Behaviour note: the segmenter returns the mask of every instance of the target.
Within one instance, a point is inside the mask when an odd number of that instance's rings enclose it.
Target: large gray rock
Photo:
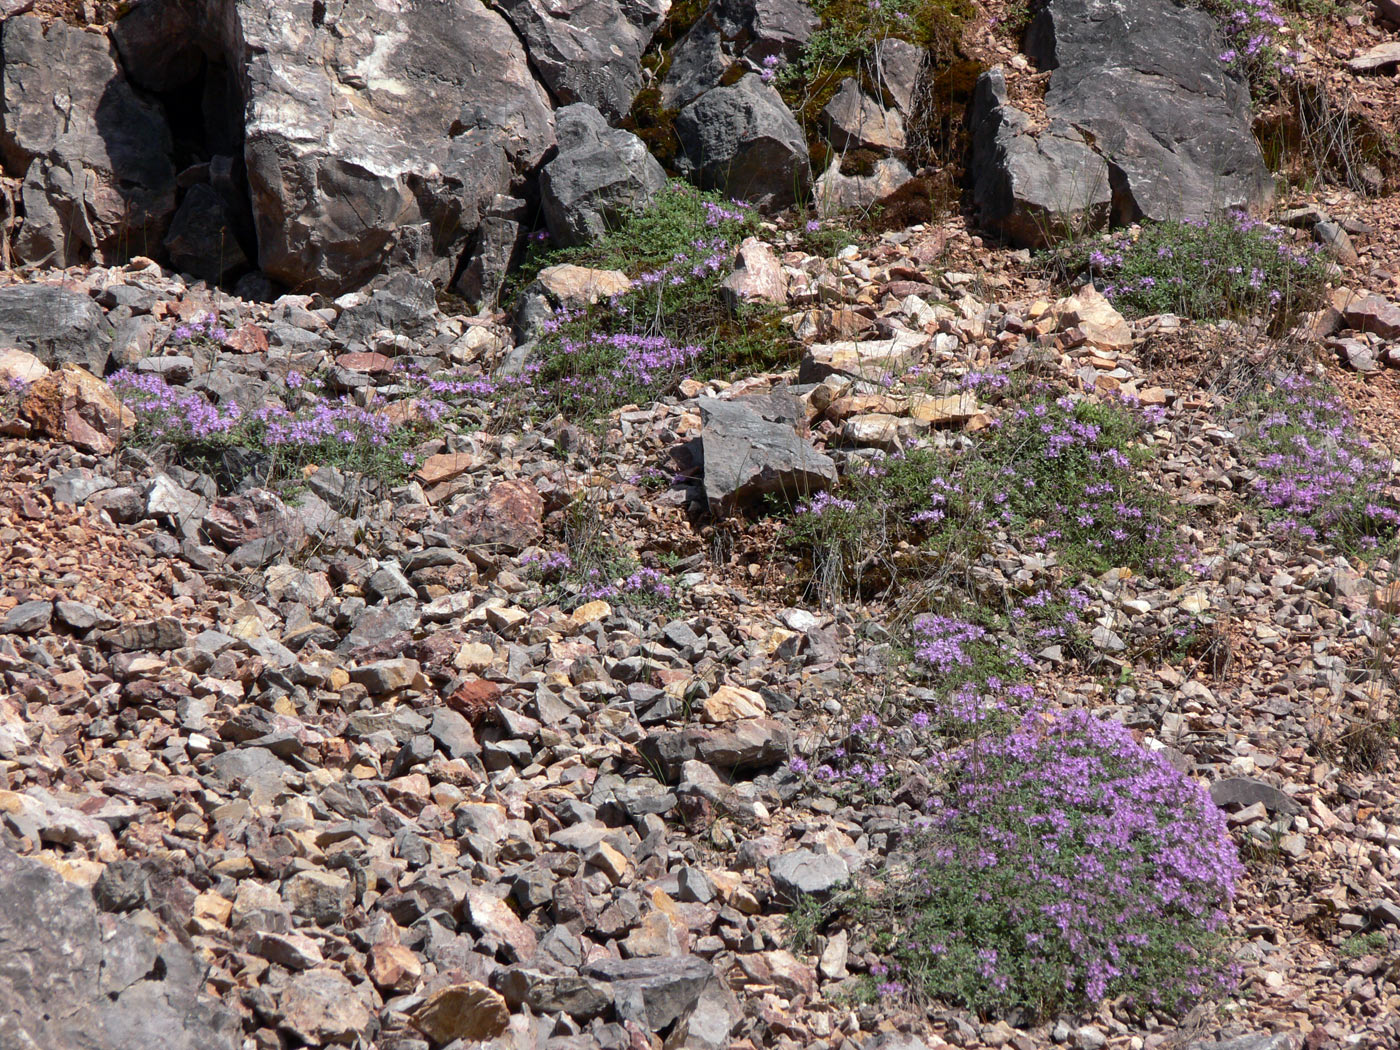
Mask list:
[[[474,307],[495,306],[508,274],[524,249],[525,225],[531,213],[526,200],[499,193],[487,208],[479,225],[467,262],[453,289]]]
[[[242,1045],[239,1018],[203,993],[203,968],[188,951],[174,941],[158,942],[132,922],[99,912],[88,892],[67,883],[51,869],[0,845],[0,1046],[54,1050],[235,1050]]]
[[[1264,208],[1272,199],[1274,186],[1252,132],[1248,89],[1243,79],[1219,62],[1224,45],[1216,20],[1207,12],[1169,0],[1140,0],[1128,6],[1112,0],[1050,0],[1037,16],[1027,34],[1025,49],[1041,68],[1054,70],[1046,97],[1048,116],[1071,124],[1085,134],[1111,167],[1115,221],[1198,219],[1230,207]]]
[[[798,59],[806,42],[820,26],[820,20],[802,0],[712,0],[708,8],[672,50],[667,74],[661,86],[661,102],[664,108],[677,109],[721,84],[724,74],[735,61],[744,61],[750,69],[764,69],[764,60],[773,56],[787,62]]]
[[[698,400],[703,429],[700,437],[704,466],[704,490],[712,513],[722,514],[735,506],[769,493],[782,493],[796,500],[829,487],[837,480],[836,464],[797,433],[796,423],[802,417],[800,404],[788,393],[774,393],[767,396],[725,401],[707,398]]]
[[[683,1027],[708,998],[728,1004],[720,1023],[707,1022],[709,1037],[705,1045],[711,1045],[717,1030],[719,1039],[726,1037],[740,1016],[731,996],[723,986],[710,963],[694,955],[622,959],[604,958],[584,965],[582,975],[611,987],[615,1011],[619,1019],[636,1023],[645,1031],[658,1032],[677,1022]],[[698,1045],[688,1041],[679,1045]]]
[[[667,184],[665,172],[640,139],[626,131],[610,128],[601,113],[591,105],[582,103],[560,109],[555,113],[559,152],[542,170],[540,185],[542,206],[552,239],[562,245],[582,245],[616,227],[622,219],[643,205]]]
[[[177,202],[170,129],[159,105],[139,95],[120,70],[111,44],[104,32],[79,29],[57,20],[46,26],[38,15],[22,15],[4,21],[0,34],[4,65],[0,86],[3,97],[0,148],[7,174],[23,179],[21,195],[25,218],[14,247],[18,263],[63,267],[90,261],[107,264],[158,251]]]
[[[840,158],[836,159],[816,181],[813,187],[813,196],[819,215],[830,216],[847,210],[865,209],[896,192],[913,179],[913,175],[903,163],[894,157],[880,157],[867,174],[842,174]]]
[[[626,115],[641,84],[641,57],[670,4],[668,0],[656,7],[626,6],[616,0],[504,0],[500,7],[525,42],[531,62],[559,104],[588,103],[616,121]]]
[[[1007,102],[1007,87],[1000,66],[982,75],[976,86],[970,116],[972,134],[971,193],[983,224],[1018,245],[1042,247],[1072,233],[1097,229],[1107,223],[1112,195],[1107,162],[1090,147],[1080,132],[1062,120],[1055,120],[1043,133],[1033,133],[1031,117]]]
[[[774,209],[789,206],[803,194],[809,177],[808,151],[803,132],[775,89],[764,83],[757,74],[748,74],[731,86],[714,88],[683,109],[675,120],[680,148],[676,166],[704,188],[720,189],[728,195]]]
[[[54,285],[42,284],[23,284],[0,288],[0,343],[27,349],[52,369],[67,363],[76,363],[98,377],[104,375],[109,359],[112,332],[100,307],[87,295]]]
[[[329,13],[315,0],[207,0],[205,23],[230,65],[242,71],[246,121],[245,152],[262,271],[297,290],[337,293],[362,284],[387,267],[407,268],[440,286],[449,280],[486,207],[538,165],[555,140],[548,97],[531,72],[523,46],[503,16],[476,0],[404,4],[388,0],[348,0]]]
[[[886,151],[898,150],[904,148],[906,137],[904,122],[898,110],[887,109],[877,100],[864,92],[856,78],[846,78],[835,95],[822,111],[822,121],[832,147],[841,152],[864,149]]]
[[[805,896],[826,896],[850,878],[849,867],[842,858],[833,854],[824,854],[805,849],[799,849],[781,855],[770,862],[769,869],[776,890],[791,902]]]

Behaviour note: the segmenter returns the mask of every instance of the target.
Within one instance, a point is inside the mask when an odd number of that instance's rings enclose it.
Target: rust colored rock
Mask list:
[[[461,714],[474,725],[481,724],[494,709],[501,696],[500,687],[491,682],[479,679],[473,679],[465,682],[446,699],[447,706]]]
[[[425,485],[434,485],[457,478],[472,467],[473,459],[470,453],[442,453],[428,457],[417,471],[416,477]]]
[[[225,346],[229,348],[245,354],[262,353],[267,352],[269,345],[267,336],[264,330],[255,324],[245,324],[230,333],[225,340]]]
[[[446,987],[434,993],[410,1015],[410,1022],[435,1044],[444,1045],[455,1040],[481,1041],[497,1038],[508,1029],[510,1016],[504,998],[480,983],[472,981]]]
[[[1386,339],[1400,338],[1400,307],[1378,295],[1369,295],[1364,298],[1350,303],[1346,306],[1343,312],[1345,323],[1354,330],[1376,334]]]
[[[371,374],[383,373],[389,371],[392,366],[391,360],[385,355],[375,352],[354,352],[340,355],[336,360],[337,365],[349,371]]]
[[[204,530],[211,539],[225,549],[232,550],[251,541],[266,538],[276,538],[286,548],[297,547],[305,535],[305,528],[298,515],[292,511],[272,492],[260,488],[221,498],[214,503],[204,518]]]
[[[543,499],[532,485],[525,481],[511,480],[498,483],[482,498],[455,515],[451,522],[462,546],[487,547],[507,553],[516,553],[542,539]]]
[[[68,364],[44,377],[33,385],[23,403],[22,412],[37,431],[86,451],[106,455],[115,450],[123,434],[136,425],[136,416],[123,406],[107,384],[77,365]]]

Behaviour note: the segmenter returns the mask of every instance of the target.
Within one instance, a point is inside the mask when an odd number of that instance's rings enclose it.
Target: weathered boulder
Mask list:
[[[906,134],[903,119],[897,110],[887,109],[877,100],[864,92],[856,78],[846,78],[835,95],[822,111],[822,122],[832,147],[838,151],[861,150],[899,150],[905,146]]]
[[[739,245],[736,269],[721,282],[720,293],[729,310],[735,313],[743,304],[758,302],[780,306],[786,304],[789,284],[789,279],[773,249],[765,242],[749,236]]]
[[[813,194],[819,215],[830,216],[850,209],[864,209],[894,193],[913,179],[913,175],[901,161],[893,157],[880,157],[867,174],[842,174],[840,158],[835,159],[825,173],[816,180],[813,187]]]
[[[555,117],[559,152],[542,170],[540,181],[541,203],[552,239],[560,245],[581,245],[617,227],[623,218],[641,207],[667,184],[665,172],[640,139],[626,131],[610,128],[602,114],[590,104],[580,103],[557,110]]]
[[[1003,70],[999,66],[982,75],[976,86],[969,121],[972,132],[971,182],[973,200],[983,224],[1018,245],[1042,247],[1070,233],[1098,229],[1107,222],[1112,198],[1108,165],[1075,127],[1055,119],[1043,133],[1033,133],[1031,117],[1009,104]]]
[[[575,103],[589,103],[614,121],[626,115],[641,84],[641,57],[670,5],[669,0],[651,6],[625,5],[615,0],[505,0],[500,7],[525,43],[531,63],[558,102],[566,106]]]
[[[176,182],[170,130],[161,107],[137,93],[120,69],[111,43],[104,32],[80,29],[56,19],[46,27],[38,14],[7,18],[0,30],[5,65],[0,80],[4,118],[0,125],[0,148],[7,174],[24,179],[21,194],[25,220],[15,243],[16,260],[26,264],[64,267],[88,261],[110,264],[157,251],[176,206]]]
[[[1225,48],[1216,20],[1205,11],[1168,0],[1143,0],[1127,6],[1108,0],[1051,0],[1038,14],[1027,33],[1025,49],[1041,69],[1053,70],[1045,102],[1050,119],[1070,123],[1091,140],[1093,149],[1112,167],[1113,214],[1116,221],[1198,219],[1228,208],[1265,208],[1273,198],[1273,182],[1252,132],[1248,89],[1242,77],[1226,68],[1218,57]]]
[[[708,8],[672,50],[668,70],[660,91],[662,106],[673,109],[682,107],[720,84],[731,65],[741,60],[751,69],[763,68],[765,58],[794,61],[800,56],[803,46],[820,25],[820,20],[802,0],[712,0]]]
[[[776,90],[755,74],[748,74],[731,86],[714,88],[683,109],[676,119],[676,131],[680,146],[677,168],[704,188],[720,189],[728,195],[774,209],[790,205],[803,194],[809,175],[808,149],[800,127]]]
[[[531,72],[523,46],[503,16],[476,0],[404,5],[385,0],[349,0],[330,18],[315,0],[209,0],[207,19],[246,93],[245,153],[262,271],[298,290],[338,293],[362,284],[387,267],[407,268],[438,285],[446,284],[489,203],[537,166],[555,140],[548,97]]]
[[[34,354],[44,365],[53,368],[70,363],[80,364],[95,375],[103,375],[109,362],[111,334],[102,310],[89,296],[57,285],[43,284],[22,284],[0,288],[0,342],[26,349]]]
[[[797,431],[797,422],[806,416],[795,396],[781,391],[764,396],[740,398],[728,401],[709,398],[699,399],[702,428],[700,440],[704,464],[704,492],[712,513],[720,514],[763,495],[780,492],[795,500],[827,488],[836,482],[837,474],[833,460],[813,448]]]
[[[74,364],[68,364],[37,381],[27,390],[21,412],[39,432],[87,451],[104,454],[114,451],[124,432],[129,431],[136,423],[136,416],[122,404],[106,383]]]
[[[0,960],[0,1045],[55,1050],[129,1050],[232,1050],[243,1045],[238,1017],[203,993],[203,969],[192,954],[172,940],[159,942],[133,922],[98,911],[89,892],[65,882],[55,871],[0,844]]]

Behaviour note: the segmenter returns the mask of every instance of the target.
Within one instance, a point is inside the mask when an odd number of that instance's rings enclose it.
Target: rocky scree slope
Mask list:
[[[1396,841],[1393,749],[1362,766],[1327,744],[1383,717],[1392,687],[1367,672],[1385,642],[1362,629],[1394,593],[1326,544],[1280,547],[1245,496],[1255,471],[1239,396],[1212,384],[1222,360],[1249,360],[1248,333],[1155,317],[1132,326],[1092,292],[1069,301],[953,224],[892,234],[832,261],[787,247],[779,258],[790,325],[805,343],[799,368],[735,382],[687,380],[656,402],[615,409],[599,432],[568,425],[464,429],[451,417],[407,447],[414,461],[399,483],[313,463],[294,494],[259,487],[259,460],[190,467],[130,441],[133,411],[77,368],[104,327],[146,317],[160,349],[112,348],[149,387],[227,405],[314,377],[405,420],[415,400],[389,355],[434,367],[508,353],[510,330],[443,315],[408,284],[335,302],[292,296],[262,305],[191,287],[150,264],[69,272],[63,284],[0,288],[9,336],[26,347],[0,359],[27,391],[5,423],[0,727],[6,915],[47,914],[80,930],[117,928],[144,962],[110,978],[83,968],[72,1017],[136,1025],[125,1003],[174,1002],[170,980],[203,982],[206,998],[140,1011],[138,1032],[214,1046],[240,1026],[245,1045],[498,1046],[917,1046],[1330,1047],[1393,1041]],[[1111,571],[1085,584],[1090,649],[1038,653],[1034,680],[1058,704],[1118,718],[1211,786],[1250,865],[1232,920],[1248,995],[1174,1026],[1114,1009],[1022,1028],[955,1010],[843,998],[885,959],[862,926],[830,925],[812,942],[794,938],[793,902],[880,875],[918,804],[902,794],[860,803],[815,789],[790,760],[823,754],[865,699],[910,688],[887,654],[894,608],[846,601],[825,609],[795,592],[769,526],[708,517],[799,469],[817,483],[908,441],[956,445],[1014,407],[956,383],[942,390],[921,380],[987,369],[993,363],[1093,397],[1127,393],[1163,411],[1152,440],[1167,495],[1186,508],[1198,557],[1225,570],[1205,584]],[[977,573],[989,602],[1056,578],[1042,554],[1010,532],[997,537]],[[81,1046],[78,1024],[34,1016],[63,973],[32,955],[6,1023],[32,1041]],[[549,558],[589,550],[586,537],[603,538],[631,564],[556,588]],[[1373,389],[1339,380],[1378,427],[1395,418],[1387,372]],[[1208,644],[1171,658],[1163,645],[1185,621],[1208,629]],[[671,483],[675,455],[699,442],[702,469]],[[725,461],[737,433],[771,460]]]

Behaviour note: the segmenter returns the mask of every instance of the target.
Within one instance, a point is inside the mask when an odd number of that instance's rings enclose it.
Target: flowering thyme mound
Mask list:
[[[1173,1011],[1229,986],[1232,977],[1224,948],[1225,912],[1242,869],[1222,816],[1203,789],[1134,741],[1126,729],[1081,711],[1028,715],[1009,735],[974,742],[940,759],[951,786],[914,850],[913,860],[893,878],[877,905],[892,919],[884,987],[960,1003],[987,1014],[1021,1009],[1042,1016],[1123,995],[1135,1009]]]
[[[1252,492],[1262,503],[1270,530],[1294,542],[1323,541],[1368,553],[1393,546],[1400,521],[1399,489],[1388,459],[1358,433],[1353,419],[1336,392],[1300,376],[1282,376],[1273,394],[1260,400],[1261,417],[1255,427],[1251,443],[1257,452],[1255,467],[1259,475],[1252,484]]]
[[[1116,307],[1135,316],[1171,312],[1195,320],[1262,317],[1278,328],[1286,327],[1299,312],[1313,308],[1320,296],[1327,267],[1326,257],[1318,247],[1296,241],[1293,233],[1237,213],[1207,222],[1167,222],[1144,225],[1136,239],[1124,233],[1079,249],[1070,266],[1089,272]]]

